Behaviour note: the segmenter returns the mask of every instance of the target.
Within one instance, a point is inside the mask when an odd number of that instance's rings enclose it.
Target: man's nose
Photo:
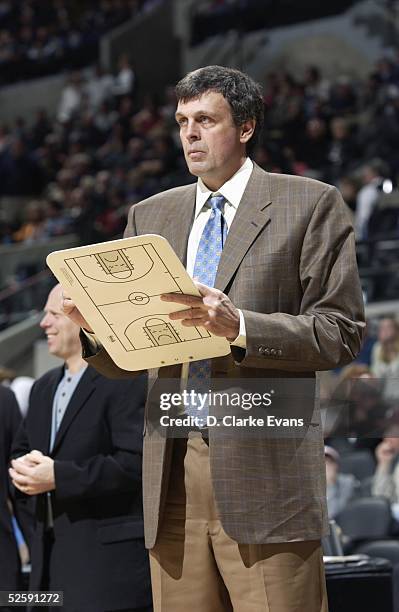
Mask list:
[[[49,323],[48,316],[46,313],[41,320],[39,325],[40,325],[41,328],[44,329],[49,326]]]
[[[199,139],[200,139],[199,127],[198,126],[195,121],[188,121],[187,126],[186,134],[185,134],[187,139],[190,143]]]

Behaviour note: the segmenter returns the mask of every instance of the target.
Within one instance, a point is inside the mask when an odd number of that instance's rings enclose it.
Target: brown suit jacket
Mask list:
[[[331,369],[351,362],[359,351],[364,324],[363,303],[355,256],[354,236],[345,205],[339,193],[334,187],[311,179],[267,173],[255,165],[227,238],[220,260],[215,286],[227,294],[235,305],[243,311],[247,338],[247,350],[232,347],[232,355],[212,360],[212,376],[216,378],[269,378],[314,378],[317,370]],[[210,430],[210,460],[215,496],[223,527],[232,538],[241,543],[272,543],[321,538],[328,530],[325,496],[325,470],[322,433],[318,403],[311,399],[312,424],[299,439],[271,439],[213,438]],[[125,236],[154,233],[166,237],[184,263],[186,259],[187,243],[195,207],[195,185],[189,185],[158,194],[131,208]],[[147,406],[147,426],[144,441],[143,485],[146,545],[154,546],[162,513],[162,501],[168,483],[172,440],[165,440],[148,421],[161,415]],[[102,348],[94,357],[84,345],[84,355],[93,366],[106,375],[119,377],[133,375],[116,367]],[[150,373],[150,388],[155,376],[171,378],[180,376],[181,366],[169,366]]]

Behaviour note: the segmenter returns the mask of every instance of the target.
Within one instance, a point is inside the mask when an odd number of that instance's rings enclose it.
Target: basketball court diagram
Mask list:
[[[198,295],[198,290],[168,241],[160,235],[147,234],[139,236],[54,252],[48,255],[47,263],[59,281],[68,292],[80,311],[94,330],[97,338],[118,366],[127,370],[141,370],[225,355],[230,352],[230,346],[226,339],[212,335],[203,327],[186,327],[178,320],[170,320],[169,313],[187,308],[182,304],[162,301],[161,295],[167,293]]]
[[[112,331],[109,337],[111,341],[119,341],[126,351],[135,351],[207,338],[211,336],[204,328],[184,327],[177,321],[171,321],[168,316],[171,305],[160,300],[161,293],[176,292],[183,293],[178,276],[174,276],[152,244],[147,244],[107,251],[65,259],[65,263],[78,281]]]

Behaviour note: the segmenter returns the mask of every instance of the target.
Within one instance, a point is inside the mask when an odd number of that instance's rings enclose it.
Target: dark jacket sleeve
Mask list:
[[[26,419],[20,420],[19,425],[13,437],[13,441],[11,451],[11,459],[19,457],[25,454],[30,452],[30,448],[29,441],[27,433],[26,424]]]

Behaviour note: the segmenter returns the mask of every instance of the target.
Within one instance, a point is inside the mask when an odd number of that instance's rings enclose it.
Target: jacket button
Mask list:
[[[262,345],[258,347],[258,352],[261,354],[263,354],[264,350],[264,348]]]
[[[270,353],[272,356],[276,356],[277,352],[273,347],[270,351]]]
[[[282,351],[280,348],[277,352],[278,356],[281,357],[282,355]]]
[[[263,354],[269,356],[270,354],[270,350],[267,346],[266,348],[264,348]]]

